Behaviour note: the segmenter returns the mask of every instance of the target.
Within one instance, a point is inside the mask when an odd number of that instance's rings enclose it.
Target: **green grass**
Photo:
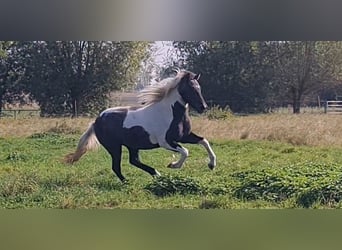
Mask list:
[[[184,145],[190,150],[190,155],[182,169],[177,170],[165,168],[169,162],[179,156],[163,149],[141,151],[141,158],[143,162],[154,167],[161,173],[162,177],[154,179],[148,174],[128,164],[127,151],[124,150],[122,158],[122,171],[129,183],[122,184],[111,170],[110,157],[103,148],[96,152],[89,152],[78,162],[71,167],[60,162],[64,155],[74,150],[79,138],[79,134],[66,135],[62,133],[48,133],[34,134],[25,138],[0,138],[0,208],[165,208],[179,208],[202,209],[229,208],[334,208],[342,206],[342,165],[341,148],[325,147],[294,146],[289,144],[276,142],[244,140],[238,141],[213,141],[212,146],[217,156],[217,167],[213,172],[208,168],[206,151],[198,145]]]

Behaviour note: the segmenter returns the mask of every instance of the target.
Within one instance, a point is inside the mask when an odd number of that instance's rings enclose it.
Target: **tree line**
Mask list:
[[[0,42],[0,106],[6,102],[23,101],[25,96],[39,104],[42,115],[70,115],[98,113],[102,109],[108,106],[109,92],[120,89],[124,89],[133,84],[141,66],[141,62],[148,54],[149,42],[141,42],[78,41],[17,41],[13,42]]]
[[[174,67],[186,68],[202,75],[200,80],[205,98],[216,105],[227,106],[234,112],[256,113],[265,112],[284,105],[291,104],[295,113],[299,113],[302,103],[317,102],[318,96],[321,100],[333,99],[342,94],[342,42],[334,41],[173,41],[172,55],[166,55],[167,63],[161,67],[153,64],[153,55],[150,42],[128,41],[124,42],[102,41],[0,41],[0,111],[4,103],[33,100],[39,104],[42,115],[60,115],[95,114],[109,106],[109,92],[116,90],[125,90],[133,88],[139,79],[152,79],[148,75],[156,72],[162,78],[170,75]]]
[[[180,58],[177,64],[181,67],[186,67],[203,74],[201,78],[203,93],[207,99],[213,100],[214,104],[223,106],[228,105],[235,112],[244,112],[248,113],[267,112],[277,107],[290,104],[292,105],[294,113],[300,113],[300,108],[306,98],[317,104],[318,100],[333,99],[342,94],[341,76],[342,70],[342,42],[328,41],[189,41],[175,41],[174,45],[177,49]]]

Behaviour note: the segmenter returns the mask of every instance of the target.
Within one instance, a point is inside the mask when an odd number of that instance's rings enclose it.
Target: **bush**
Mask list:
[[[206,113],[207,118],[210,120],[224,120],[229,119],[233,115],[229,107],[227,106],[224,108],[219,107],[221,106],[216,105],[214,106],[212,106]]]
[[[194,180],[190,178],[185,177],[171,176],[161,176],[159,177],[158,177],[151,183],[146,186],[145,189],[153,193],[154,195],[162,197],[171,195],[176,194],[183,194],[181,195],[190,194],[197,194],[202,192],[202,189],[198,183]]]
[[[342,178],[331,183],[323,185],[319,187],[315,187],[310,189],[309,190],[302,193],[298,196],[297,201],[298,204],[304,207],[309,207],[316,203],[317,202],[321,204],[333,204],[341,201],[342,199]]]
[[[290,197],[294,193],[294,189],[293,185],[286,183],[291,180],[286,180],[280,176],[277,176],[277,171],[273,172],[269,170],[261,170],[257,171],[249,171],[236,174],[234,177],[237,177],[240,181],[242,185],[238,186],[234,192],[234,194],[237,198],[249,200],[254,200],[263,199],[269,201],[279,201],[284,200]]]
[[[279,202],[289,198],[294,198],[299,206],[309,207],[318,202],[325,205],[335,203],[342,200],[342,175],[341,166],[336,165],[318,164],[308,162],[303,165],[293,165],[285,167],[281,169],[277,168],[270,168],[259,170],[254,170],[239,172],[232,175],[240,182],[239,183],[232,194],[240,199],[255,200],[262,199],[262,200]]]

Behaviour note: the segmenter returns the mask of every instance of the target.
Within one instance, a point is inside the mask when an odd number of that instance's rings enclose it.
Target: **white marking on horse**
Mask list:
[[[191,80],[191,81],[194,85],[194,86],[199,92],[201,89],[201,88],[197,80],[195,79]]]
[[[165,142],[165,137],[171,123],[173,119],[172,105],[177,101],[181,103],[185,103],[184,102],[178,92],[177,89],[173,89],[169,94],[164,100],[163,102],[159,102],[147,106],[137,110],[129,110],[125,119],[123,123],[123,128],[130,128],[135,126],[139,126],[143,127],[145,131],[149,134],[150,142],[154,144],[158,143],[161,147]],[[158,114],[158,120],[156,120],[156,114]]]
[[[187,157],[188,157],[189,153],[188,149],[187,149],[183,147],[178,146],[176,149],[178,153],[179,152],[181,154],[181,158],[177,161],[175,162],[173,162],[167,167],[172,168],[181,168]]]
[[[204,146],[208,153],[210,161],[208,165],[212,170],[216,165],[216,156],[210,145],[208,141],[204,138],[203,140],[198,143],[203,146]]]

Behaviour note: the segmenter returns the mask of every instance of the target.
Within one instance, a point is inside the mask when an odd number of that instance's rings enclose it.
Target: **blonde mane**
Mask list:
[[[185,74],[190,73],[189,71],[176,69],[176,73],[177,73],[175,77],[172,77],[166,78],[155,84],[147,87],[140,92],[138,96],[138,101],[140,104],[147,105],[159,102],[160,101],[164,98],[167,97],[170,92],[177,87],[182,78]]]

